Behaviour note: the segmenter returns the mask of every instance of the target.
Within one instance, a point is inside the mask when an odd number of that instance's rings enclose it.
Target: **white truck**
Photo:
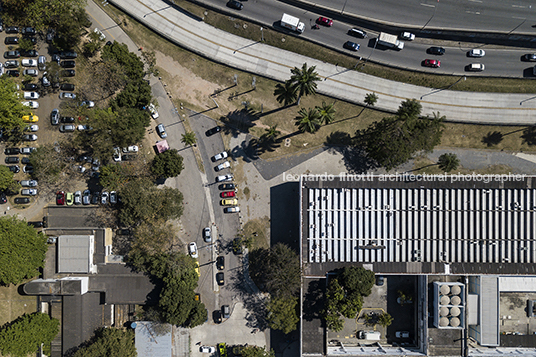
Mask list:
[[[377,40],[377,45],[381,45],[398,50],[402,50],[404,46],[404,42],[400,41],[396,35],[392,35],[387,33],[381,32],[378,37]]]
[[[299,33],[303,33],[305,29],[305,24],[302,22],[300,22],[299,18],[284,13],[281,20],[281,26],[291,30]]]
[[[370,340],[374,340],[376,341],[381,339],[381,333],[377,331],[367,331],[361,330],[360,332],[359,330],[358,337],[359,339]]]

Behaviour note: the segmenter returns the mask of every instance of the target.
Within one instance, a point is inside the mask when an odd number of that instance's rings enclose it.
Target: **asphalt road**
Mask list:
[[[202,0],[229,13],[236,13],[243,17],[271,26],[277,27],[282,14],[286,13],[300,18],[306,25],[306,31],[300,36],[355,56],[357,64],[359,57],[373,61],[403,68],[441,74],[464,75],[501,76],[522,78],[532,77],[531,64],[521,61],[521,56],[533,50],[510,48],[502,49],[484,44],[451,42],[446,48],[446,54],[441,57],[427,55],[425,50],[434,45],[441,45],[440,41],[418,38],[412,42],[405,41],[405,47],[401,52],[373,46],[379,32],[364,27],[358,23],[351,23],[345,17],[335,18],[333,28],[322,27],[318,30],[311,29],[316,19],[325,15],[320,8],[318,12],[311,12],[276,0],[250,1],[244,2],[244,9],[239,12],[225,7],[225,2],[218,0]],[[406,22],[415,25],[417,29],[437,27],[471,29],[474,23],[474,29],[503,31],[508,32],[516,28],[516,32],[533,33],[536,37],[536,29],[530,26],[536,24],[536,13],[533,22],[526,17],[532,13],[529,2],[519,2],[518,7],[497,2],[485,6],[493,6],[493,13],[513,15],[505,21],[506,25],[495,17],[488,17],[463,12],[463,5],[456,3],[441,2],[439,7],[437,0],[426,0],[418,2],[398,2],[387,0],[371,2],[346,1],[345,13],[353,13],[366,18],[377,19],[379,14],[385,14],[386,18],[379,18],[391,24]],[[347,34],[348,29],[356,26],[365,29],[368,33],[367,39],[358,39]],[[481,59],[469,59],[466,54],[472,47],[486,50],[486,56]],[[471,63],[483,63],[486,67],[485,71],[480,73],[471,73],[466,71],[466,66]],[[428,58],[441,60],[441,68],[431,69],[422,66],[422,62]],[[327,1],[314,3],[332,8],[343,9],[345,0],[337,0],[332,3]],[[348,40],[358,43],[362,46],[358,52],[343,49],[343,44]],[[483,6],[480,0],[466,1],[471,6]],[[465,26],[447,19],[463,19]],[[261,32],[259,27],[259,40]],[[362,6],[366,9],[361,11]]]

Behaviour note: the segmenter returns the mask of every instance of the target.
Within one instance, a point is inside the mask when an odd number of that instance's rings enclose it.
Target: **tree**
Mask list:
[[[122,65],[125,70],[126,77],[135,82],[138,80],[142,80],[145,74],[144,69],[144,63],[136,54],[129,51],[127,45],[125,44],[114,41],[112,44],[104,47],[102,53],[102,59],[113,59],[118,63]]]
[[[299,290],[301,282],[301,270],[298,255],[290,248],[286,244],[278,243],[269,249],[261,248],[255,250],[250,253],[250,275],[260,289],[270,293],[273,297],[286,297],[295,296]]]
[[[114,111],[117,111],[118,107],[123,107],[135,109],[145,108],[152,100],[151,87],[147,82],[140,78],[135,80],[129,81],[124,88],[110,104]]]
[[[281,132],[278,130],[277,129],[277,124],[274,125],[269,127],[265,129],[265,133],[262,135],[268,140],[275,141],[278,135],[279,136]]]
[[[46,237],[31,227],[24,221],[19,220],[14,217],[0,217],[0,242],[2,242],[2,248],[0,251],[0,284],[4,285],[17,284],[28,278],[32,278],[39,274],[39,269],[44,266],[44,260],[47,249]]]
[[[334,107],[334,103],[330,104],[326,104],[325,102],[322,102],[322,106],[317,106],[314,108],[318,111],[319,115],[319,119],[322,124],[326,125],[331,123],[334,119],[335,110]]]
[[[340,303],[344,300],[344,291],[336,277],[330,279],[327,289],[325,299],[325,306],[322,312],[322,314],[326,322],[327,328],[337,332],[342,330],[344,326],[344,321],[342,320],[339,308]]]
[[[370,295],[375,279],[375,275],[372,271],[359,267],[352,266],[350,267],[345,267],[342,271],[340,275],[340,281],[345,290],[352,294],[356,293],[362,296],[366,296]]]
[[[386,328],[392,324],[393,319],[391,315],[385,312],[383,312],[378,318],[378,322],[382,327]]]
[[[446,153],[441,155],[440,155],[438,159],[438,165],[441,170],[445,172],[449,172],[457,169],[460,163],[459,159],[458,159],[456,154],[450,153]]]
[[[298,301],[297,297],[293,296],[292,297],[272,298],[267,305],[268,314],[267,319],[270,329],[281,330],[285,335],[295,330],[296,330],[299,319],[297,315],[297,305]]]
[[[18,91],[14,82],[7,76],[0,76],[0,126],[5,132],[9,132],[14,129],[22,129],[25,125],[21,116],[29,114],[29,109],[21,104],[20,98],[18,96]]]
[[[73,357],[98,357],[105,356],[128,357],[137,357],[137,352],[134,341],[135,334],[133,330],[121,329],[111,327],[109,328],[101,328],[95,331],[95,335],[89,342],[88,344],[77,351],[76,352]]]
[[[420,103],[414,100],[409,100],[402,103],[398,111],[396,116],[383,118],[380,122],[375,122],[366,129],[357,132],[356,138],[364,148],[370,157],[380,165],[389,170],[406,162],[413,157],[416,152],[423,151],[428,152],[440,143],[443,130],[443,126],[442,122],[444,118],[435,113],[433,118],[419,118],[420,108]]]
[[[46,145],[39,146],[29,157],[31,165],[34,167],[33,177],[42,182],[47,182],[53,184],[57,183],[60,179],[60,175],[66,167],[67,165],[64,159],[61,145],[56,146],[52,144],[44,144]]]
[[[14,174],[7,166],[1,165],[0,168],[0,191],[3,191],[7,189],[13,185],[14,179],[13,181]]]
[[[29,354],[35,354],[38,350],[41,344],[50,344],[59,332],[59,321],[51,317],[47,314],[37,312],[30,314],[26,314],[20,317],[16,320],[6,325],[0,331],[0,351],[3,356],[25,357]]]
[[[376,103],[378,99],[378,95],[374,93],[367,93],[365,97],[364,101],[367,106],[375,106]]]
[[[298,112],[298,116],[294,119],[296,120],[296,124],[301,132],[306,132],[313,133],[317,131],[320,126],[320,115],[315,108],[311,108],[307,109],[303,108]]]
[[[196,137],[194,132],[189,131],[184,134],[182,134],[181,142],[188,146],[192,146],[192,145],[196,144]]]
[[[99,184],[103,187],[108,189],[117,191],[122,187],[128,182],[130,178],[126,174],[123,165],[109,164],[100,167]]]
[[[177,219],[183,214],[183,196],[181,192],[174,188],[166,187],[159,189],[152,184],[152,182],[146,179],[138,178],[127,183],[119,192],[121,194],[122,202],[119,218],[126,226],[136,226],[145,221],[164,220]]]
[[[147,258],[156,255],[162,255],[172,250],[174,241],[177,236],[177,229],[170,223],[163,220],[157,220],[150,222],[142,222],[135,230],[135,239],[128,254],[129,262],[135,266],[139,271],[145,271],[148,262]]]
[[[156,155],[153,160],[151,170],[154,175],[159,178],[166,178],[178,176],[184,168],[183,159],[176,149],[171,149]]]
[[[252,346],[247,346],[243,348],[241,353],[242,357],[275,357],[275,353],[273,349],[270,349],[270,351],[266,351],[266,347]]]
[[[274,91],[274,96],[276,96],[276,100],[281,103],[285,106],[292,104],[297,98],[297,87],[293,85],[293,84],[289,79],[282,84],[278,83]]]
[[[88,38],[88,42],[85,43],[83,47],[84,51],[84,54],[89,57],[90,57],[94,56],[97,51],[101,50],[104,40],[101,39],[101,34],[98,32],[93,31],[89,33]]]
[[[319,77],[317,72],[315,72],[316,66],[307,67],[307,63],[304,63],[301,68],[294,67],[291,71],[292,74],[290,80],[290,81],[294,87],[295,85],[298,96],[297,104],[299,105],[302,96],[312,95],[316,93],[317,85],[316,81],[320,81],[320,77]]]

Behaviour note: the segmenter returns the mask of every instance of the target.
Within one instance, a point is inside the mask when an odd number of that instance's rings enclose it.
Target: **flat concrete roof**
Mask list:
[[[93,263],[93,255],[95,248],[94,235],[59,235],[57,242],[57,273],[82,273],[87,274],[96,272],[96,268]]]

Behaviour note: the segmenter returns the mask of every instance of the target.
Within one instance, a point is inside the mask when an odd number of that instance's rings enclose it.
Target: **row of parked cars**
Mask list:
[[[219,189],[224,192],[220,192],[220,202],[221,206],[224,206],[224,213],[235,213],[240,212],[240,208],[238,206],[238,201],[236,198],[236,186],[232,183],[226,183],[231,182],[234,178],[233,174],[226,174],[224,175],[220,175],[215,178],[215,182],[219,182],[223,183],[219,185]],[[230,162],[226,160],[228,157],[228,153],[225,151],[222,152],[215,155],[216,156],[211,157],[211,161],[215,163],[222,160],[225,160],[214,168],[217,173],[225,169],[230,168]]]
[[[108,191],[96,192],[92,192],[89,190],[77,191],[73,193],[72,192],[58,191],[56,194],[56,205],[81,205],[100,204],[105,205],[109,203],[112,204],[116,204],[120,201],[116,191],[106,192]]]

